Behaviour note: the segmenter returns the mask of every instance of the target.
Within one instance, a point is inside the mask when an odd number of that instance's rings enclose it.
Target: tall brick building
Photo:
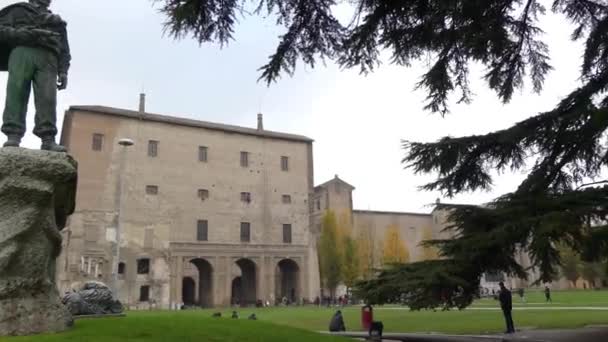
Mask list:
[[[58,283],[61,290],[68,290],[80,281],[96,278],[112,285],[115,271],[120,300],[132,307],[175,307],[180,303],[212,306],[254,302],[260,300],[315,298],[318,294],[319,275],[315,241],[311,236],[310,200],[313,189],[312,141],[306,137],[264,130],[261,115],[256,128],[245,128],[145,113],[142,99],[140,112],[96,106],[73,106],[67,111],[61,141],[79,163],[79,180],[76,211],[64,233],[64,251],[58,262]],[[117,143],[124,138],[132,139],[135,145],[124,147]],[[119,265],[115,263],[117,234],[120,244]]]
[[[252,304],[257,300],[275,302],[284,298],[292,301],[313,300],[321,294],[316,242],[321,230],[321,219],[326,210],[332,210],[342,221],[346,220],[354,235],[365,234],[372,246],[375,266],[381,266],[382,248],[389,227],[398,230],[412,262],[425,259],[425,251],[418,244],[428,238],[445,238],[446,212],[437,208],[430,213],[385,212],[353,209],[352,198],[354,187],[338,177],[315,187],[313,183],[313,141],[307,137],[264,130],[261,114],[256,128],[247,128],[147,113],[143,96],[138,111],[96,106],[73,106],[66,112],[61,141],[79,163],[79,179],[76,210],[63,233],[64,248],[57,265],[57,280],[61,291],[68,291],[86,280],[100,280],[117,288],[120,300],[131,308],[174,308],[181,304],[209,307],[236,304]],[[507,279],[513,288],[530,285],[520,280]],[[482,286],[495,286],[496,277],[487,277]],[[523,254],[518,256],[522,265],[529,266],[529,259]],[[134,141],[132,146],[119,145],[121,138]]]

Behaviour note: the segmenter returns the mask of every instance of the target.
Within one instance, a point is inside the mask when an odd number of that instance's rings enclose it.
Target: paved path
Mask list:
[[[546,311],[557,310],[555,311],[564,310],[599,311],[608,311],[608,307],[582,306],[549,306],[543,307],[536,306],[522,307],[515,307],[514,305],[513,310],[517,311],[518,310],[522,311],[533,310],[541,310]],[[488,311],[498,311],[502,310],[498,307],[469,307],[463,310],[465,311],[467,310]],[[407,307],[383,307],[379,308],[375,307],[374,310],[411,310]]]
[[[518,333],[513,335],[511,340],[506,341],[532,341],[555,342],[604,342],[608,341],[608,328],[605,327],[601,328],[590,328],[570,330],[532,330]]]
[[[596,328],[589,328],[569,330],[535,330],[519,332],[515,334],[505,335],[452,335],[430,334],[392,333],[385,333],[383,342],[395,341],[414,342],[604,342],[608,341],[608,327],[598,327]],[[339,335],[359,339],[364,339],[368,334],[360,332],[347,332],[345,333],[336,333]]]

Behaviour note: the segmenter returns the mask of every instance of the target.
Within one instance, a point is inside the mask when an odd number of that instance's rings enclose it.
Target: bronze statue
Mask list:
[[[66,89],[68,79],[67,74],[71,59],[67,35],[66,22],[60,17],[49,10],[51,0],[29,0],[29,2],[16,3],[0,10],[0,70],[9,72],[3,123],[1,130],[8,138],[5,147],[18,147],[25,132],[27,107],[31,91],[33,87],[36,112],[34,132],[42,141],[41,149],[58,152],[66,152],[65,148],[54,141],[57,133],[56,120],[57,90]]]

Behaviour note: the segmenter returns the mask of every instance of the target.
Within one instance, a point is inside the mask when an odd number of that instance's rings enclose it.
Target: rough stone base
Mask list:
[[[77,179],[77,163],[66,154],[17,148],[0,148],[0,336],[11,335],[29,335],[64,331],[73,324],[71,315],[61,302],[55,282],[56,259],[61,252],[61,239],[60,230],[64,228],[68,217],[74,210]]]
[[[2,334],[11,336],[28,335],[44,333],[54,333],[64,331],[73,325],[73,320],[71,315],[59,300],[58,295],[50,298],[48,294],[38,295],[31,298],[10,299],[0,300],[0,330]]]

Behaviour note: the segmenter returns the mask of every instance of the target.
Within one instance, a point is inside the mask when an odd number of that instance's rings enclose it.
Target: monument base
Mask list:
[[[56,260],[61,250],[61,236],[59,231],[65,227],[67,216],[74,212],[77,175],[77,164],[68,154],[31,150],[11,147],[0,149],[0,336],[29,335],[64,331],[74,323],[71,315],[61,302],[55,282]]]
[[[37,334],[42,333],[54,333],[64,331],[70,328],[73,324],[73,319],[71,315],[60,301],[57,291],[54,293],[40,294],[27,298],[0,300],[0,335],[16,336]]]

